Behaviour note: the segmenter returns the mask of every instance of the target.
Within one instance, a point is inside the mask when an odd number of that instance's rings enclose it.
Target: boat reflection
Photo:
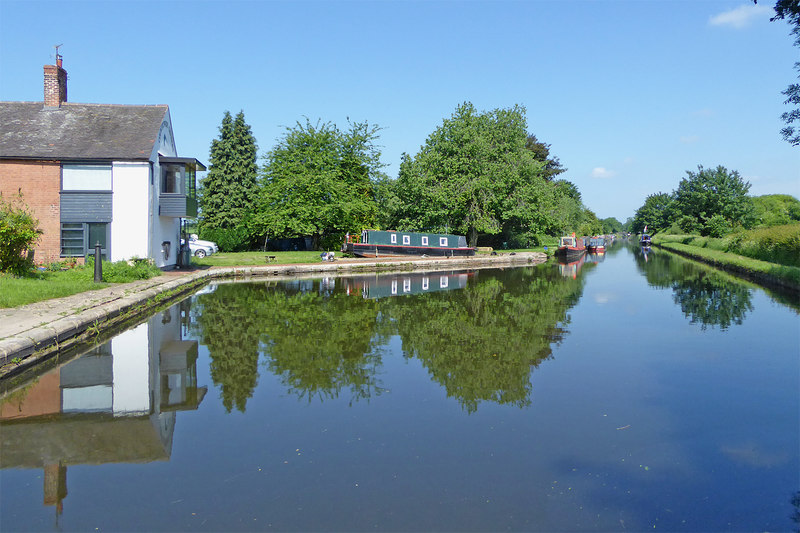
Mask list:
[[[67,491],[66,481],[67,465],[118,463],[139,463],[170,460],[177,411],[197,409],[208,388],[197,386],[196,363],[198,352],[198,341],[183,340],[181,324],[182,306],[178,304],[153,316],[147,321],[94,348],[4,396],[0,402],[0,468],[44,469],[44,505],[54,505],[60,514]]]
[[[579,272],[586,261],[586,254],[582,254],[580,258],[574,261],[568,262],[561,258],[558,259],[558,266],[560,274],[565,277],[576,279]]]
[[[348,295],[360,293],[364,299],[377,299],[392,296],[417,294],[447,290],[464,289],[467,285],[468,279],[474,275],[474,271],[450,271],[442,272],[398,273],[344,278],[345,291]]]

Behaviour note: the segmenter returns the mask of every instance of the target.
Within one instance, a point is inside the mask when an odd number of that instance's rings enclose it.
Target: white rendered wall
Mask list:
[[[143,258],[148,257],[148,205],[150,181],[150,167],[148,162],[129,163],[125,162],[114,162],[112,168],[113,178],[112,216],[110,245],[111,249],[111,261],[116,261],[138,257]]]
[[[150,250],[157,266],[162,267],[174,266],[177,262],[180,234],[180,219],[176,218],[159,216],[159,194],[161,190],[161,168],[159,164],[159,155],[170,157],[177,156],[169,111],[167,110],[151,155],[151,160],[153,164],[153,185],[150,191],[150,221],[151,235]],[[169,256],[165,257],[162,251],[162,245],[165,241],[170,242]]]
[[[148,323],[144,323],[119,335],[112,340],[113,368],[113,411],[115,416],[122,416],[134,414],[146,414],[151,412],[151,374],[150,370],[151,359],[148,347]]]

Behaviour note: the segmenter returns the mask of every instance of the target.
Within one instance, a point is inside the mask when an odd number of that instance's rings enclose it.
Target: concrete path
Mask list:
[[[439,259],[414,258],[346,259],[328,263],[312,263],[239,267],[217,267],[200,270],[166,272],[159,277],[122,284],[18,307],[0,309],[0,379],[30,366],[60,350],[80,340],[80,336],[92,328],[96,331],[113,323],[113,319],[129,311],[141,309],[156,296],[165,293],[172,297],[195,288],[210,279],[288,276],[330,275],[387,270],[444,270],[497,267],[541,263],[548,258],[544,253],[520,253],[460,258]]]

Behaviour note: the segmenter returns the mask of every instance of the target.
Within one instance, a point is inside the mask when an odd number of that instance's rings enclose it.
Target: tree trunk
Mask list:
[[[468,242],[469,247],[475,247],[477,246],[477,242],[478,234],[477,229],[474,227],[470,227],[468,231]]]

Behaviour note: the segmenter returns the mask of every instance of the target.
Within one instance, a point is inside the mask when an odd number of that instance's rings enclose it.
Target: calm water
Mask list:
[[[3,396],[0,424],[0,529],[81,531],[390,530],[503,531],[796,531],[800,525],[800,325],[797,302],[663,253],[618,246],[577,266],[552,264],[503,270],[389,275],[213,286]]]

